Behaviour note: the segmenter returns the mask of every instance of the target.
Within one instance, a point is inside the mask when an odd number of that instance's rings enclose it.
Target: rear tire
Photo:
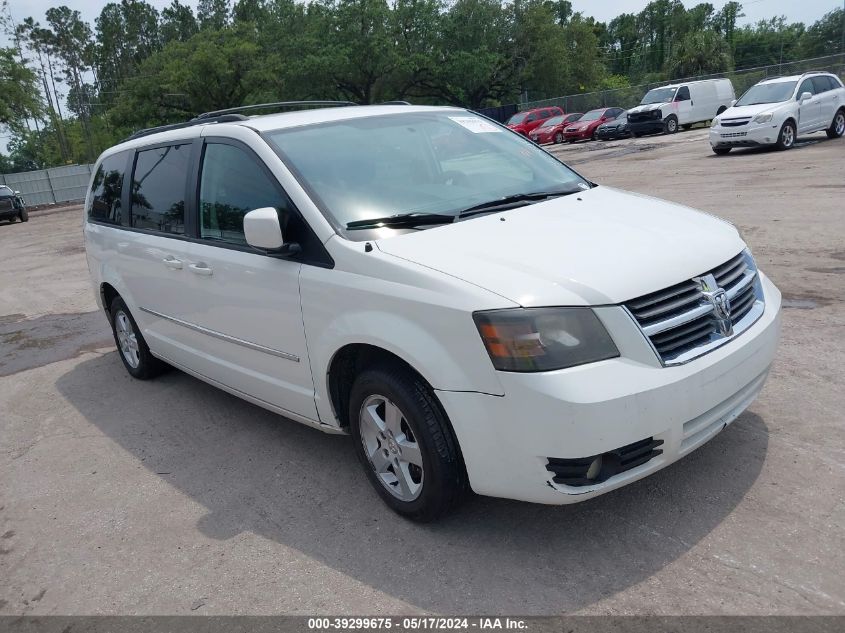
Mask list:
[[[713,147],[712,149],[715,154],[718,155],[726,155],[730,152],[732,148],[730,147]]]
[[[164,362],[152,356],[140,330],[122,298],[118,296],[112,301],[109,312],[115,343],[118,349],[118,353],[127,371],[132,377],[143,380],[154,378],[163,372],[168,367]]]
[[[830,127],[826,131],[828,138],[832,139],[840,137],[845,133],[845,109],[839,109],[835,115]]]
[[[561,144],[563,141],[563,137],[562,133],[559,132],[555,134],[554,139],[554,143],[557,144]]]
[[[429,386],[418,376],[399,364],[384,364],[363,371],[355,380],[350,395],[349,411],[350,429],[355,451],[371,483],[386,504],[394,511],[410,519],[421,522],[432,521],[452,510],[462,501],[468,489],[467,477],[458,445],[447,417]]]
[[[670,115],[664,122],[664,132],[667,134],[673,134],[677,132],[678,128],[678,120],[674,115]]]
[[[794,145],[796,137],[796,130],[795,125],[792,121],[788,120],[783,123],[783,124],[779,133],[778,139],[776,143],[776,148],[779,150],[786,150],[791,149]]]

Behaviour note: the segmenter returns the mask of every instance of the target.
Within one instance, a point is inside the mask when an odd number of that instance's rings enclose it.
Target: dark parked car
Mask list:
[[[17,218],[24,222],[28,222],[28,215],[24,201],[20,196],[20,192],[14,191],[6,185],[0,185],[0,220],[7,220],[13,223]]]
[[[604,123],[598,126],[595,134],[597,139],[604,140],[610,140],[630,137],[631,135],[628,122],[627,113],[624,112],[615,119]]]

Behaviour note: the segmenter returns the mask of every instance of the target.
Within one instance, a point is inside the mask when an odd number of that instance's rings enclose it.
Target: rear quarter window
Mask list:
[[[104,159],[98,167],[92,180],[87,211],[87,216],[90,220],[123,226],[129,226],[129,216],[128,211],[122,208],[122,195],[125,170],[130,152],[126,151],[112,155]]]

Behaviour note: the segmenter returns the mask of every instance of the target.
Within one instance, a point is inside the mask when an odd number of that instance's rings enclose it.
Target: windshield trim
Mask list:
[[[286,126],[264,130],[255,130],[258,135],[281,161],[293,178],[335,233],[342,238],[348,241],[358,241],[363,238],[352,239],[346,226],[337,219],[323,199],[312,186],[281,147],[272,140],[271,135],[279,133],[285,133],[306,128],[313,128],[329,126],[345,120],[329,120],[294,126]],[[511,129],[507,125],[480,113],[460,108],[442,108],[446,110],[477,116],[499,127],[502,131],[514,135],[533,149],[543,152],[587,184],[588,190],[597,187],[598,185],[569,165],[545,147],[536,144],[520,133]],[[386,114],[376,114],[363,117],[357,117],[353,120],[360,120],[402,116],[407,113],[401,112]],[[429,228],[439,228],[444,225],[437,225]],[[303,219],[307,225],[308,221],[303,215]],[[351,231],[352,235],[359,231]],[[284,190],[284,184],[279,183]],[[286,191],[289,198],[290,193]]]

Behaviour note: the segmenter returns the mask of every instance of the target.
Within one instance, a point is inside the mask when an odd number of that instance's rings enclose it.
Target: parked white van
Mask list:
[[[628,111],[629,128],[634,136],[658,132],[675,133],[679,126],[687,129],[696,123],[709,121],[730,107],[735,98],[734,88],[730,80],[725,78],[681,83],[668,85],[650,90],[643,98],[640,105]]]
[[[329,433],[347,433],[372,485],[391,508],[415,520],[431,520],[455,506],[466,491],[547,504],[566,504],[588,499],[645,477],[697,449],[733,421],[760,392],[777,348],[781,294],[760,270],[735,227],[706,213],[592,183],[522,136],[461,108],[384,105],[335,107],[247,117],[248,108],[207,114],[189,123],[140,133],[104,153],[97,162],[85,205],[84,238],[96,297],[112,325],[121,361],[132,377],[149,380],[169,364],[257,405]]]

